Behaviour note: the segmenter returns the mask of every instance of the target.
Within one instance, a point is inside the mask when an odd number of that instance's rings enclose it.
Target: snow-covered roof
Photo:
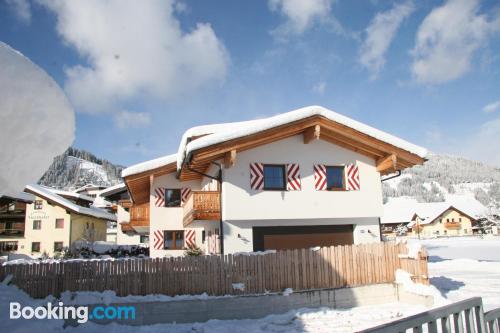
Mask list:
[[[0,196],[0,198],[8,198],[25,202],[33,202],[35,198],[34,197],[34,196],[28,193],[23,192],[19,192],[11,195],[6,195]]]
[[[342,115],[320,106],[309,106],[292,111],[267,118],[230,124],[221,124],[198,127],[188,130],[184,135],[177,154],[177,168],[180,169],[186,156],[193,151],[226,141],[257,133],[283,125],[308,118],[314,116],[321,116],[356,130],[377,139],[417,155],[423,158],[429,153],[425,148],[415,145],[402,139]],[[204,132],[214,131],[214,134],[206,135],[191,142],[187,142],[187,138],[193,133]]]
[[[107,187],[107,188],[100,191],[98,196],[104,197],[126,190],[126,186],[125,183],[120,183],[113,186]]]
[[[281,114],[266,118],[247,121],[207,125],[194,127],[189,129],[183,134],[178,150],[177,154],[172,154],[128,167],[122,171],[122,177],[126,177],[132,175],[152,170],[166,165],[175,162],[177,163],[177,170],[180,170],[187,155],[196,150],[227,141],[257,133],[290,123],[315,116],[321,116],[356,130],[377,139],[424,158],[427,154],[427,150],[397,137],[347,117],[320,106],[309,106]],[[199,137],[195,140],[189,141],[194,137]]]
[[[381,219],[381,223],[410,223],[409,226],[411,226],[411,221],[415,213],[422,220],[421,224],[427,224],[432,222],[444,212],[451,207],[455,208],[472,217],[476,218],[485,215],[487,212],[487,208],[474,198],[466,195],[448,195],[445,202],[421,203],[412,198],[392,198],[389,202],[384,205],[384,215]]]
[[[85,191],[89,189],[100,189],[105,187],[106,186],[91,184],[87,184],[82,186],[81,187],[74,190],[74,192],[81,192]]]
[[[134,165],[122,170],[122,177],[126,177],[132,175],[148,171],[170,164],[176,161],[176,154],[173,154],[165,156],[159,158],[144,162]]]
[[[95,199],[91,197],[83,194],[81,194],[74,192],[57,189],[48,187],[46,187],[48,190],[58,195],[65,197],[70,197],[72,198],[84,200],[89,202],[93,202],[94,200]]]
[[[58,204],[63,207],[80,214],[113,221],[116,221],[116,216],[101,209],[94,207],[83,207],[74,203],[67,199],[55,193],[52,188],[40,185],[32,184],[26,186],[25,190]]]

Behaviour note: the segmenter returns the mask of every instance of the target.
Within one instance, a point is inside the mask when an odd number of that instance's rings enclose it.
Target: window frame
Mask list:
[[[166,250],[184,250],[184,238],[185,240],[184,230],[165,230],[163,231],[164,235],[164,240],[163,249]],[[182,244],[180,248],[178,248],[176,244],[177,242],[177,234],[178,232],[182,233]],[[171,237],[170,240],[173,246],[174,247],[167,247],[167,233],[171,233]]]
[[[286,164],[263,164],[263,190],[268,191],[286,191],[287,189],[287,171]],[[270,187],[266,186],[266,178],[265,173],[266,167],[280,167],[283,171],[283,187]]]
[[[41,242],[31,242],[31,252],[34,253],[40,253],[41,251]],[[37,244],[38,244],[38,250],[34,250],[34,245]]]
[[[143,244],[148,244],[149,242],[149,235],[140,235],[140,243]],[[145,237],[147,240],[145,242],[143,241],[144,239]]]
[[[42,210],[43,208],[43,200],[34,200],[34,210]]]
[[[55,229],[64,229],[64,218],[56,218],[55,221]],[[58,221],[62,221],[62,226],[60,227],[58,227]]]
[[[56,241],[55,243],[54,241],[54,252],[62,252],[64,248],[64,242],[60,241]],[[60,244],[61,246],[60,245],[60,250],[56,249],[56,244]]]
[[[326,175],[326,190],[329,191],[345,191],[347,190],[346,183],[346,177],[345,170],[346,166],[344,165],[325,165]],[[330,168],[334,168],[341,169],[342,171],[342,187],[340,188],[330,188],[328,185],[328,169]]]
[[[182,206],[182,196],[181,189],[179,188],[165,188],[164,191],[164,207],[167,208],[178,208]],[[179,195],[179,203],[178,205],[170,206],[168,205],[167,194],[168,191],[178,191]]]
[[[32,229],[33,230],[41,230],[42,224],[42,220],[36,219],[38,220],[33,220]],[[38,226],[40,227],[36,228],[35,229],[35,225],[38,221]]]

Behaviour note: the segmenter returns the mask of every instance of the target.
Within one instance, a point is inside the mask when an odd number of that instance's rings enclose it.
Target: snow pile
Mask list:
[[[283,293],[283,296],[288,296],[290,295],[295,291],[291,288],[287,288],[283,291],[282,295]]]
[[[419,255],[422,250],[423,252],[423,247],[421,243],[417,240],[410,239],[412,240],[406,240],[406,247],[408,251],[407,255],[406,253],[406,258],[419,259]]]
[[[403,270],[399,269],[396,272],[396,278],[395,282],[402,285],[405,291],[419,295],[428,296],[432,296],[434,299],[434,305],[443,305],[450,303],[445,299],[444,299],[439,291],[435,286],[429,285],[429,286],[413,282],[411,278],[411,274]]]
[[[243,283],[233,283],[232,286],[232,288],[237,290],[244,291],[245,289],[245,284]]]
[[[27,58],[4,43],[0,42],[0,141],[2,145],[2,162],[0,166],[0,195],[12,195],[22,190],[26,184],[38,181],[51,164],[54,157],[64,152],[74,139],[75,122],[73,110],[64,93],[50,76]]]

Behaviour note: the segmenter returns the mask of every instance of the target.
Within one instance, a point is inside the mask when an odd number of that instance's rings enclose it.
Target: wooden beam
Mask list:
[[[229,168],[235,165],[236,161],[236,150],[231,150],[227,152],[226,152],[224,156],[224,164],[225,168]]]
[[[389,155],[385,156],[377,160],[376,167],[377,165],[377,171],[382,172],[389,170],[395,171],[397,167],[397,157],[394,153]]]
[[[318,124],[309,128],[304,131],[303,136],[304,144],[308,144],[314,140],[319,140],[321,128],[319,124]]]

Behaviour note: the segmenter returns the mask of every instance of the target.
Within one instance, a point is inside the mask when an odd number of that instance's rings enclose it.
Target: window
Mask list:
[[[464,229],[464,234],[467,234],[468,232],[468,230],[466,229]]]
[[[181,193],[180,189],[165,189],[165,207],[180,207],[181,203]]]
[[[344,190],[345,188],[344,175],[344,166],[327,166],[326,168],[327,182],[327,189],[330,190]]]
[[[164,231],[164,249],[176,250],[180,250],[183,249],[184,241],[184,231]]]
[[[140,243],[149,243],[149,235],[140,235]]]
[[[6,241],[4,242],[0,242],[0,253],[6,252],[10,252],[17,251],[18,249],[18,242],[16,241]]]
[[[41,228],[41,220],[33,220],[33,230],[40,230]]]
[[[60,218],[59,218],[57,219],[56,219],[55,223],[55,227],[56,229],[60,229],[64,228],[64,219]]]
[[[31,247],[31,252],[40,252],[40,242],[32,242]]]
[[[34,203],[34,208],[35,210],[39,210],[43,209],[43,201],[41,200],[35,200]]]
[[[63,249],[63,242],[54,242],[54,252],[61,252]]]
[[[264,165],[264,190],[286,190],[285,173],[285,165]]]
[[[462,218],[460,216],[459,221],[460,222],[462,222]]]

